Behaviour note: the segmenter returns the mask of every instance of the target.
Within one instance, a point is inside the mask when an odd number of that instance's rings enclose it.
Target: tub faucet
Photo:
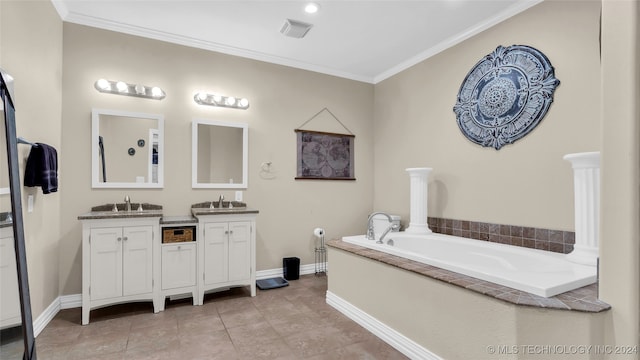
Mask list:
[[[370,214],[368,218],[367,230],[366,235],[367,239],[372,240],[376,239],[375,238],[375,234],[373,226],[373,218],[377,215],[383,215],[387,217],[389,221],[390,224],[394,223],[392,218],[389,214],[382,212],[375,212],[371,214]],[[386,231],[384,235],[387,235],[385,234],[389,231]],[[390,231],[391,229],[392,228],[387,229]]]
[[[383,233],[378,241],[375,242],[378,244],[383,244],[383,240],[386,235],[391,231],[396,230],[399,228],[399,225],[394,223],[392,223]]]
[[[127,196],[125,196],[124,201],[125,201],[126,211],[130,212],[131,210],[131,205],[130,198],[127,194]]]

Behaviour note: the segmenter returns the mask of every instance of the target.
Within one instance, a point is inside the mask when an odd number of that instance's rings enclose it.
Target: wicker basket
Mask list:
[[[162,232],[162,243],[167,243],[188,242],[195,241],[195,227],[173,227],[169,228],[164,228]]]

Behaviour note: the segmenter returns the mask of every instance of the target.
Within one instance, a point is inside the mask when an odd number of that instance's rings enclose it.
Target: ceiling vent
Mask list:
[[[284,35],[295,38],[303,38],[311,28],[314,25],[294,20],[287,19],[283,25],[280,31]]]

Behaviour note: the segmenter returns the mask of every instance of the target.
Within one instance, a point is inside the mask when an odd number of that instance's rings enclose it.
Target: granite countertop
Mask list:
[[[473,291],[491,297],[517,305],[564,310],[569,310],[595,313],[611,309],[610,305],[598,299],[597,283],[590,285],[547,298],[475,278],[393,255],[344,242],[340,239],[333,239],[327,242],[328,246],[391,265],[409,271]]]
[[[131,211],[126,211],[126,206],[124,202],[116,204],[118,211],[112,211],[114,204],[108,204],[92,207],[90,212],[78,216],[78,220],[116,219],[132,218],[161,217],[163,216],[162,206],[144,203],[142,205],[144,211],[138,211],[139,203],[131,203]]]
[[[232,215],[241,214],[256,214],[260,212],[255,209],[248,208],[244,208],[230,208],[232,209],[226,208],[220,209],[198,208],[192,208],[191,211],[193,216],[216,215],[229,215],[234,214]]]
[[[223,201],[223,208],[211,208],[211,202],[204,202],[191,205],[191,212],[193,216],[218,215],[224,215],[249,214],[256,214],[260,212],[255,209],[247,208],[246,204],[242,202],[230,201],[232,202]],[[213,201],[215,207],[218,203]],[[233,207],[229,207],[230,203]]]
[[[194,217],[190,215],[186,215],[188,216],[165,216],[160,219],[160,223],[161,225],[172,224],[197,224],[198,220]]]
[[[153,210],[137,211],[133,210],[129,212],[127,211],[120,211],[116,212],[110,211],[94,211],[83,214],[78,216],[78,220],[86,220],[109,219],[139,218],[152,217],[162,217],[163,215],[162,210]]]
[[[10,227],[13,225],[13,221],[11,217],[10,218],[11,213],[9,212],[3,212],[1,213],[0,214],[0,228],[9,227]]]

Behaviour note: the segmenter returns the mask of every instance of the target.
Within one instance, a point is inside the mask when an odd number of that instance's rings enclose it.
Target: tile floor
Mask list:
[[[192,306],[190,300],[169,302],[164,312],[153,314],[151,303],[119,305],[92,311],[90,325],[80,326],[81,312],[79,308],[61,311],[40,334],[35,342],[39,360],[56,359],[176,359],[185,360],[208,359],[279,359],[407,359],[403,355],[325,303],[327,276],[304,275],[283,288],[261,291],[252,299],[248,294],[248,288],[239,288],[220,293],[206,295],[204,306]]]

